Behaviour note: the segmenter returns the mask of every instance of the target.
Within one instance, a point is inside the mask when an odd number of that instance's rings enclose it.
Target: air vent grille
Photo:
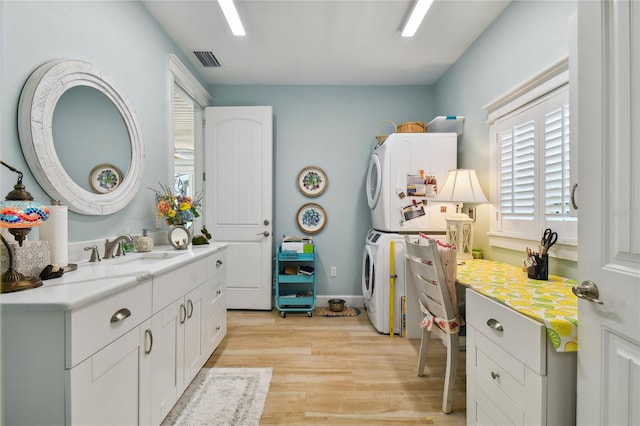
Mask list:
[[[194,54],[198,59],[204,67],[221,67],[222,65],[211,51],[193,51]]]

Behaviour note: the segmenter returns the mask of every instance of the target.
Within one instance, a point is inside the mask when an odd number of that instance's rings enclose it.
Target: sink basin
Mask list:
[[[78,269],[62,276],[60,284],[70,284],[91,282],[109,278],[117,278],[136,277],[151,273],[158,269],[163,267],[162,262],[167,262],[180,256],[184,256],[188,252],[175,250],[176,251],[161,251],[142,253],[131,253],[111,259],[105,259],[99,262],[83,262],[78,264]]]
[[[159,252],[137,253],[128,254],[112,260],[105,260],[116,265],[130,264],[134,263],[137,265],[149,265],[164,261],[184,254],[185,253],[176,251],[174,252]]]

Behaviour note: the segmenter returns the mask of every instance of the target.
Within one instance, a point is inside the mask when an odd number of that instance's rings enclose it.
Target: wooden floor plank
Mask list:
[[[245,311],[233,310],[228,312],[228,334],[207,362],[206,367],[273,367],[273,375],[260,425],[411,425],[415,424],[466,425],[465,386],[465,353],[460,351],[454,393],[453,412],[447,416],[441,411],[446,355],[446,348],[437,342],[431,345],[425,377],[418,377],[416,373],[419,340],[379,334],[373,327],[364,311],[356,317],[308,317],[304,314],[290,313],[282,319],[277,311]]]

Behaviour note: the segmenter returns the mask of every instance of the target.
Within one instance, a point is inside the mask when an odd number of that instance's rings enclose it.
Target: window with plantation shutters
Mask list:
[[[560,105],[545,115],[544,128],[544,199],[545,203],[544,214],[549,219],[559,219],[571,216],[570,199],[571,184],[570,177],[569,112],[569,105]]]
[[[504,130],[499,136],[501,169],[500,174],[500,208],[501,214],[512,218],[533,219],[535,211],[534,207],[535,147],[535,124],[532,120]]]
[[[491,158],[491,200],[495,214],[490,229],[490,243],[497,246],[522,250],[526,247],[536,248],[544,229],[549,228],[558,233],[562,245],[575,246],[577,239],[577,213],[571,207],[571,179],[575,174],[573,163],[578,156],[571,153],[569,89],[568,80],[543,90],[534,86],[530,94],[521,89],[514,90],[520,97],[496,101],[496,110],[489,110],[490,132],[492,141]],[[564,258],[573,258],[571,254]]]

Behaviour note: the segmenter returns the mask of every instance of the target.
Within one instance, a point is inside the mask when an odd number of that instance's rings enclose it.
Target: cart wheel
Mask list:
[[[314,314],[310,311],[307,312],[308,317],[312,317],[313,315]]]
[[[286,314],[283,310],[281,313],[281,317],[284,318],[286,318]]]

